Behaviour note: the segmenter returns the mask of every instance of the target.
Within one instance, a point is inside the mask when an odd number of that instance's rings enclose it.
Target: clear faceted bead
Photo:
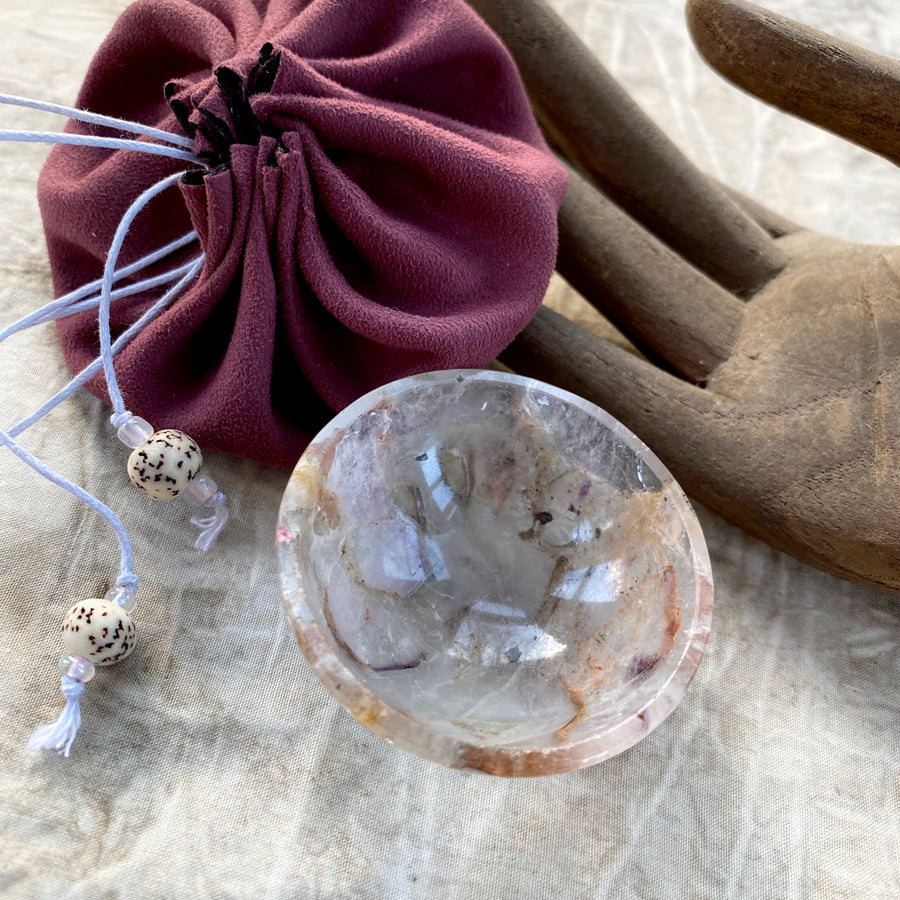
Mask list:
[[[114,586],[105,593],[104,598],[120,607],[126,612],[131,612],[137,604],[136,594],[124,587]]]
[[[81,656],[73,654],[69,654],[62,657],[59,662],[59,670],[61,674],[75,679],[83,683],[89,682],[95,675],[95,666],[91,661]]]
[[[154,428],[144,419],[138,416],[133,416],[117,429],[117,437],[125,444],[132,448],[137,448],[146,442],[154,433]]]
[[[217,491],[218,487],[214,479],[206,475],[198,475],[190,484],[187,489],[190,494],[199,501],[203,503],[210,499]]]

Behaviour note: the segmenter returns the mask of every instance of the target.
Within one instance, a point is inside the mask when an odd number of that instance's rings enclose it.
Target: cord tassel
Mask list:
[[[197,241],[197,232],[190,232],[130,264],[117,269],[118,257],[134,220],[154,197],[177,184],[186,173],[174,172],[141,193],[121,218],[108,253],[102,277],[57,299],[0,331],[0,342],[24,329],[97,307],[101,355],[39,409],[7,431],[0,430],[0,443],[41,475],[81,499],[106,519],[116,534],[121,553],[119,578],[103,598],[91,598],[76,602],[63,619],[63,641],[69,653],[60,659],[61,689],[66,705],[56,722],[36,728],[26,745],[31,750],[51,749],[68,758],[82,721],[80,703],[86,682],[94,677],[96,666],[111,665],[129,656],[135,645],[135,628],[130,614],[135,605],[138,580],[133,571],[132,548],[124,527],[113,512],[82,488],[52,470],[17,443],[15,438],[103,369],[118,437],[135,451],[129,459],[128,474],[143,491],[156,499],[169,499],[186,489],[189,496],[203,507],[191,521],[201,530],[194,547],[206,551],[215,541],[229,519],[227,498],[207,475],[196,477],[203,458],[198,446],[188,436],[169,428],[156,433],[149,423],[126,410],[114,368],[114,357],[130,340],[180,296],[206,262],[203,254],[162,273],[125,283],[125,279]],[[161,144],[79,134],[0,130],[0,141],[27,141],[127,149],[205,164],[187,149],[193,141],[145,126],[0,93],[0,103],[42,109],[105,127],[112,127],[165,142]],[[110,307],[113,301],[156,288],[166,288],[165,294],[114,340],[110,330]],[[152,491],[144,482],[165,485]],[[183,458],[171,459],[173,447]],[[144,470],[154,468],[149,477]]]
[[[211,515],[201,518],[198,513],[191,517],[190,523],[201,530],[194,544],[195,548],[204,551],[208,550],[216,540],[227,523],[229,516],[226,495],[219,490],[206,504],[206,508],[212,508]]]
[[[86,686],[83,682],[64,674],[61,679],[61,691],[67,702],[63,711],[54,723],[37,727],[27,744],[29,750],[51,749],[68,758],[73,743],[81,723],[80,699]]]

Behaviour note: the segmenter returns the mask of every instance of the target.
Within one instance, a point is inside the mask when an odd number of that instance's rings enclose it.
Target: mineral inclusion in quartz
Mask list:
[[[699,525],[683,493],[656,457],[618,421],[580,398],[539,382],[504,373],[463,371],[414,376],[372,392],[341,413],[310,445],[295,469],[282,503],[278,538],[285,604],[302,648],[327,688],[366,726],[408,750],[443,763],[511,775],[543,774],[579,768],[621,751],[649,732],[678,703],[703,655],[713,605],[709,561]]]

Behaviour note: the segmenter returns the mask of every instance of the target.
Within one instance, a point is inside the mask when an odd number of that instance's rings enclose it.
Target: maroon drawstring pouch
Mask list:
[[[291,468],[308,442],[331,415],[376,386],[416,372],[486,365],[525,326],[540,304],[556,258],[556,216],[567,177],[542,140],[511,57],[490,30],[462,0],[140,0],[123,13],[89,67],[76,107],[186,135],[205,166],[121,149],[56,145],[40,175],[39,196],[56,293],[64,294],[100,276],[117,226],[136,197],[168,175],[185,171],[177,185],[153,198],[130,226],[119,260],[124,267],[193,229],[206,260],[197,278],[116,356],[116,373],[126,404],[136,415],[186,431],[203,446],[283,468]],[[97,314],[90,310],[59,320],[59,336],[69,367],[78,372],[98,356]],[[111,308],[112,338],[133,324],[160,294],[154,291],[119,300]],[[159,272],[198,255],[197,243],[155,266]],[[67,130],[84,134],[113,132],[73,121]],[[87,387],[106,400],[106,382],[98,375]]]

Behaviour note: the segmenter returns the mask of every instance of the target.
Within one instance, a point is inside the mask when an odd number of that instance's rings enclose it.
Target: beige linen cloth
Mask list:
[[[127,663],[104,672],[83,698],[84,724],[70,759],[24,749],[31,729],[58,715],[59,622],[70,601],[102,592],[118,563],[111,532],[95,514],[2,451],[0,471],[0,895],[6,898],[253,898],[259,900],[298,898],[616,898],[900,898],[900,601],[839,581],[786,558],[701,508],[718,591],[707,657],[683,703],[657,730],[626,753],[582,772],[533,780],[507,780],[440,768],[370,735],[327,696],[298,651],[281,609],[273,546],[278,504],[287,475],[210,453],[208,469],[231,495],[232,522],[216,547],[205,555],[190,549],[186,506],[144,503],[124,481],[124,448],[111,437],[105,407],[86,394],[68,403],[26,435],[26,446],[122,513],[132,537],[142,584],[138,649]],[[681,0],[553,0],[555,5],[638,100],[703,169],[805,224],[862,241],[900,241],[900,179],[893,167],[752,101],[706,70],[686,38]],[[0,91],[71,104],[89,59],[127,0],[4,0],[0,7]],[[34,188],[45,147],[2,145],[0,149],[0,316],[5,325],[52,296]],[[3,427],[17,421],[66,381],[52,327],[43,327],[0,346]],[[769,0],[769,7],[883,52],[900,56],[900,21],[894,0]],[[55,129],[53,117],[2,107],[0,127]]]

